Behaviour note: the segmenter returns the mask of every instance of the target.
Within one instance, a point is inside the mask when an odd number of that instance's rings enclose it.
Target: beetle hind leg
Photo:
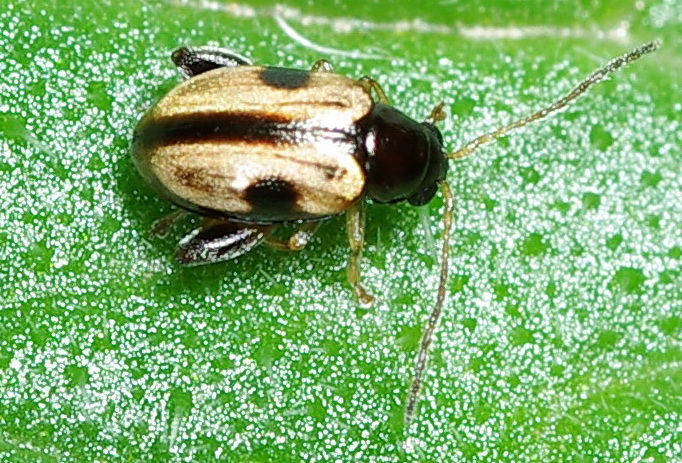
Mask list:
[[[176,254],[176,258],[180,263],[188,265],[199,265],[225,261],[241,256],[260,244],[268,233],[271,226],[248,224],[238,224],[224,220],[207,218],[197,228],[180,240]]]
[[[180,47],[171,54],[171,59],[186,79],[214,69],[224,67],[234,67],[244,65],[252,65],[251,61],[246,58],[228,50],[212,47]]]

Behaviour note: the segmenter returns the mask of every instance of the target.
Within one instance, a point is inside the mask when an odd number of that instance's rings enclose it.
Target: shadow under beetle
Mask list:
[[[363,198],[379,203],[407,202],[416,206],[427,204],[441,187],[444,203],[440,276],[436,301],[422,337],[405,412],[406,429],[414,417],[431,341],[443,307],[448,273],[448,258],[454,206],[453,196],[446,180],[449,159],[460,159],[499,137],[560,110],[612,72],[659,47],[653,41],[607,63],[554,103],[528,116],[476,138],[452,153],[445,152],[441,132],[434,124],[446,117],[440,103],[423,122],[416,122],[393,107],[377,82],[367,76],[356,80],[334,73],[331,64],[321,59],[309,70],[255,66],[246,58],[226,50],[211,47],[179,48],[171,57],[186,80],[170,91],[146,113],[134,130],[132,149],[134,161],[143,177],[163,196],[183,210],[204,216],[202,224],[179,241],[177,258],[181,263],[194,265],[223,261],[240,256],[263,242],[280,250],[303,250],[322,220],[344,213],[351,252],[347,270],[348,279],[361,304],[370,305],[374,299],[361,285],[359,264],[364,238]],[[287,241],[278,240],[272,233],[284,223],[296,223],[296,229]],[[159,221],[158,230],[166,229],[185,212],[179,212]]]

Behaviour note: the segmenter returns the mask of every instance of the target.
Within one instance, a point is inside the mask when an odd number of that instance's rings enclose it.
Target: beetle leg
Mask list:
[[[443,109],[445,103],[441,102],[433,108],[430,114],[424,121],[433,124],[445,120],[447,117],[447,113]]]
[[[364,242],[364,231],[365,221],[363,204],[359,202],[347,210],[346,217],[346,226],[351,252],[347,269],[347,277],[358,299],[363,306],[369,306],[373,303],[375,298],[367,292],[360,282],[360,272],[359,263]]]
[[[334,67],[329,61],[323,59],[316,61],[313,65],[310,72],[322,72],[333,73],[334,71]]]
[[[251,61],[233,52],[223,49],[212,47],[180,47],[171,54],[171,59],[185,78],[189,78],[213,69],[224,67],[234,67],[242,65],[252,65]]]
[[[379,103],[390,104],[389,100],[379,83],[375,80],[367,76],[363,76],[357,81],[362,85],[363,85],[368,92],[374,91],[377,96]]]
[[[286,241],[281,240],[271,235],[266,236],[265,240],[265,244],[277,250],[290,251],[299,251],[304,249],[313,235],[320,226],[321,222],[306,222],[299,226]]]
[[[181,219],[187,214],[187,211],[179,209],[156,221],[152,224],[151,235],[162,238],[166,236],[172,227]]]
[[[223,261],[235,258],[246,253],[261,243],[272,226],[268,225],[240,224],[218,219],[207,218],[195,229],[179,241],[176,257],[180,263],[190,265],[199,265]]]

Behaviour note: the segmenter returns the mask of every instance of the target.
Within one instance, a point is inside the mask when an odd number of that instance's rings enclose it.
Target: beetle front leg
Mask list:
[[[299,251],[304,249],[313,235],[320,226],[321,222],[308,222],[299,226],[286,241],[281,240],[271,235],[266,236],[265,240],[265,244],[275,249],[285,251]]]
[[[316,61],[313,65],[310,72],[322,72],[333,73],[334,71],[334,67],[329,61],[323,59]]]
[[[238,224],[224,220],[207,218],[199,226],[179,241],[176,257],[180,263],[188,265],[199,265],[219,262],[235,258],[246,253],[261,243],[272,226],[268,226],[248,224]]]
[[[364,242],[364,233],[365,221],[363,204],[359,201],[349,209],[346,214],[346,226],[351,252],[347,268],[347,277],[358,299],[363,306],[369,306],[374,302],[375,298],[367,292],[360,282],[360,270],[359,265],[362,249]]]
[[[244,65],[252,65],[251,61],[246,58],[228,50],[212,47],[182,47],[172,52],[171,59],[186,79],[214,69],[224,67],[234,67]]]

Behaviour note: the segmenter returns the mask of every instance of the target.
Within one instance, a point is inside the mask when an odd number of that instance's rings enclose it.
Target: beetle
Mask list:
[[[604,65],[555,102],[523,118],[478,137],[449,154],[443,147],[443,136],[435,124],[445,118],[442,102],[420,123],[392,107],[378,82],[366,76],[356,80],[334,73],[331,63],[321,59],[309,70],[253,65],[247,58],[228,50],[210,47],[178,48],[170,57],[186,79],[149,109],[134,129],[131,154],[140,173],[156,191],[181,209],[204,217],[200,225],[180,240],[176,257],[182,264],[195,265],[230,260],[247,252],[263,242],[278,249],[302,250],[322,221],[344,213],[350,249],[347,277],[361,305],[370,305],[374,299],[361,284],[359,265],[364,239],[364,198],[377,203],[408,203],[417,207],[428,203],[441,188],[444,204],[440,274],[436,300],[421,339],[405,410],[405,421],[408,426],[415,414],[430,344],[446,298],[450,238],[454,208],[453,195],[446,179],[450,160],[466,157],[481,146],[562,109],[609,74],[659,47],[657,42],[650,42]],[[273,233],[279,226],[292,223],[297,227],[287,241],[278,240]],[[176,213],[161,221],[158,230],[164,230],[182,214]]]

